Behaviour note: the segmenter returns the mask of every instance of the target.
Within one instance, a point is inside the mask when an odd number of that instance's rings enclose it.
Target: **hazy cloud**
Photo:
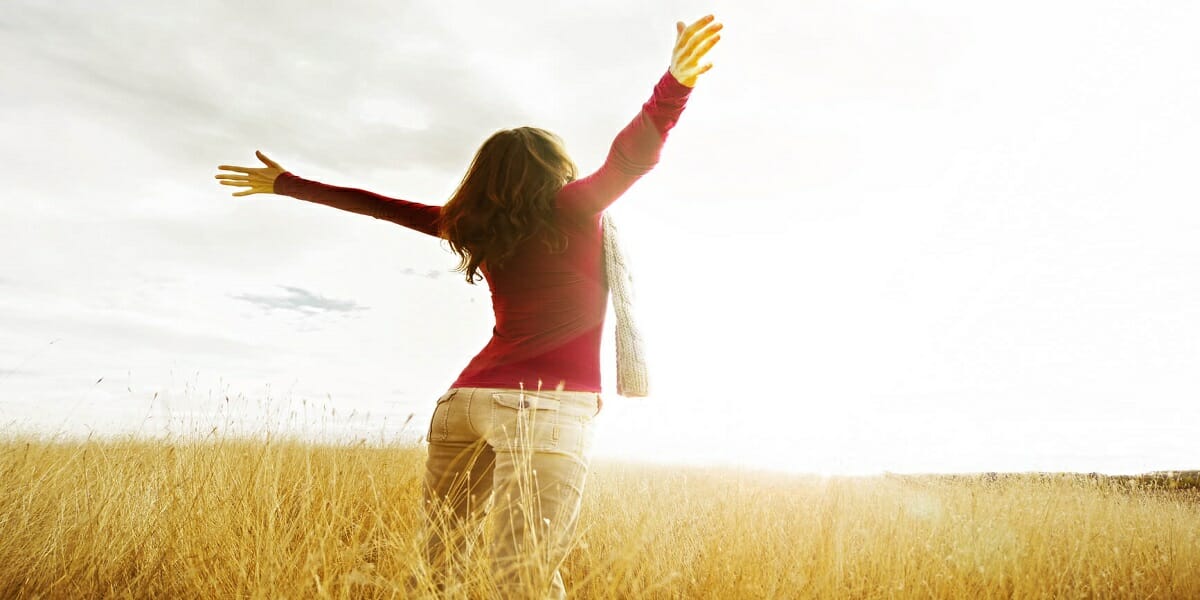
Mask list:
[[[136,2],[118,11],[86,2],[18,2],[5,11],[8,23],[0,42],[7,57],[21,57],[0,72],[6,88],[22,88],[1,103],[9,108],[38,105],[52,93],[59,108],[83,109],[156,150],[189,160],[226,153],[230,145],[244,145],[249,158],[256,147],[287,149],[287,155],[343,171],[396,166],[398,159],[456,171],[492,124],[518,109],[513,98],[478,91],[489,88],[488,73],[474,68],[454,51],[456,37],[431,5],[357,2],[334,5],[314,4],[281,12],[278,7],[217,1],[188,5]]]
[[[269,310],[279,309],[295,311],[306,315],[327,312],[340,312],[345,313],[368,309],[351,300],[340,300],[330,299],[301,288],[288,286],[278,286],[287,292],[281,295],[240,294],[232,297],[252,303]]]
[[[420,273],[415,269],[411,267],[406,267],[400,271],[402,275],[411,276],[418,276],[430,279],[439,279],[444,272],[437,270],[428,270],[422,273]]]

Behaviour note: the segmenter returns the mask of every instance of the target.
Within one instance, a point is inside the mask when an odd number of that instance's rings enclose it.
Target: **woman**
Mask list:
[[[496,518],[491,545],[503,598],[532,595],[566,597],[558,568],[573,538],[591,451],[592,421],[601,408],[599,350],[609,288],[603,272],[601,213],[656,164],[669,130],[674,126],[699,75],[713,66],[701,61],[718,40],[721,27],[710,14],[686,27],[679,21],[671,64],[636,117],[618,134],[602,167],[581,180],[557,135],[528,126],[497,132],[482,144],[454,196],[443,206],[426,205],[302,179],[258,152],[266,168],[218,167],[238,174],[217,174],[221,184],[250,188],[232,195],[274,192],[393,222],[448,241],[469,284],[485,278],[491,291],[496,322],[492,337],[438,401],[429,427],[425,495],[428,531],[427,555],[436,574],[443,578],[462,565],[461,551],[489,508]]]

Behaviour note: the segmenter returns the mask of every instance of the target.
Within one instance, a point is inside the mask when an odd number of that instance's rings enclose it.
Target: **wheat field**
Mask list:
[[[1169,490],[1129,480],[1082,476],[934,477],[833,477],[795,476],[730,469],[675,468],[596,461],[590,474],[577,543],[562,568],[571,598],[1200,598],[1200,497],[1195,490]],[[420,489],[424,455],[422,447],[315,443],[265,436],[261,439],[97,439],[82,441],[10,437],[0,445],[0,598],[437,598],[422,556]],[[488,597],[491,582],[485,550],[469,553],[463,587],[451,588],[443,597]]]

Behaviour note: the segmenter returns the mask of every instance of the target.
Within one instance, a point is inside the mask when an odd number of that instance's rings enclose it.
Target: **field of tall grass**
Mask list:
[[[571,598],[1200,598],[1200,493],[1142,481],[1080,476],[934,477],[830,477],[794,476],[729,469],[670,468],[597,461],[589,479],[577,543],[562,569]],[[424,453],[420,447],[312,443],[267,437],[263,439],[118,439],[78,441],[11,437],[0,442],[0,598],[160,597],[165,598],[436,598],[423,556],[420,490]],[[469,554],[465,587],[453,588],[446,597],[487,597],[492,584],[485,551]]]

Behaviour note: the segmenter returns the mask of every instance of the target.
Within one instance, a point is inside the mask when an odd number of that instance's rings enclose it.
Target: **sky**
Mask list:
[[[595,169],[669,64],[675,22],[714,13],[726,28],[658,164],[611,209],[630,258],[652,377],[650,398],[625,399],[608,390],[597,426],[597,456],[830,474],[1056,470],[1117,473],[1200,468],[1200,182],[1195,175],[1200,152],[1200,6],[1184,1],[1128,2],[599,2],[567,10],[541,2],[472,3],[359,1],[338,3],[8,1],[0,21],[0,170],[0,433],[63,436],[291,432],[319,439],[414,440],[425,432],[434,402],[490,336],[492,317],[486,287],[466,285],[447,246],[396,225],[286,197],[262,195],[235,198],[213,179],[218,164],[255,166],[258,149],[302,177],[431,204],[445,203],[482,140],[498,129],[530,124],[557,132],[584,173]],[[605,390],[615,389],[612,331],[601,348]]]

